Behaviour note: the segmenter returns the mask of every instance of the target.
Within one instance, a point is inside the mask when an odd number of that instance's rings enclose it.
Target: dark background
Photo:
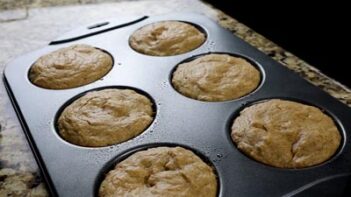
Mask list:
[[[346,4],[335,1],[326,1],[322,2],[316,1],[290,1],[292,0],[269,2],[270,1],[258,2],[249,1],[211,0],[206,0],[211,4],[220,9],[269,39],[285,49],[291,52],[320,70],[327,75],[346,85],[351,88],[351,76],[349,76],[348,68],[350,64],[349,59],[351,55],[347,53],[350,41],[348,28],[351,26],[350,14],[351,10]]]

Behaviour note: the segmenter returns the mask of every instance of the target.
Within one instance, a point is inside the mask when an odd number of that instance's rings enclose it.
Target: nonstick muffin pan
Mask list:
[[[127,155],[138,150],[161,146],[182,146],[192,150],[211,165],[213,166],[218,176],[219,188],[218,196],[281,196],[323,194],[318,193],[322,187],[333,192],[334,196],[345,194],[351,172],[351,144],[349,136],[351,132],[351,111],[348,107],[251,46],[202,15],[186,13],[159,16],[122,18],[103,21],[79,28],[64,35],[43,48],[17,58],[8,64],[4,73],[4,80],[9,94],[52,195],[67,196],[96,196],[102,178],[106,172]],[[271,98],[282,98],[316,106],[332,117],[339,128],[342,138],[340,147],[336,154],[327,161],[316,166],[300,169],[282,169],[265,165],[250,158],[238,150],[230,137],[230,128],[233,120],[244,107]],[[154,104],[155,118],[151,125],[140,135],[125,142],[111,146],[94,148],[77,146],[67,142],[59,136],[55,122],[65,106],[88,91],[113,87],[134,89],[152,98]],[[255,65],[261,72],[261,82],[258,88],[250,94],[235,100],[219,102],[207,102],[195,100],[184,96],[176,91],[171,84],[172,73],[178,64],[196,56],[208,53],[226,53],[245,58]],[[106,51],[113,56],[114,62],[112,70],[100,80],[81,87],[62,90],[53,90],[41,88],[32,84],[28,78],[28,72],[32,64],[41,56],[57,49],[79,43],[91,45]],[[128,43],[129,36],[135,31],[143,26],[155,22],[169,20],[183,21],[193,24],[206,34],[207,40],[197,49],[180,55],[161,57],[144,55],[133,50]]]

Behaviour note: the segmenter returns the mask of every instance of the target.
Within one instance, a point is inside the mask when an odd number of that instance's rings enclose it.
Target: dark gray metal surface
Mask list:
[[[346,188],[346,179],[337,177],[347,177],[351,172],[351,143],[348,136],[351,132],[351,111],[348,107],[278,63],[204,16],[196,14],[184,13],[150,17],[120,28],[104,31],[69,42],[55,42],[44,48],[17,58],[6,67],[4,79],[9,93],[40,166],[54,195],[67,196],[94,196],[103,172],[114,164],[116,157],[135,148],[145,148],[162,143],[186,146],[209,160],[217,170],[220,184],[219,196],[288,196],[310,191],[310,187],[321,184],[313,184],[334,178],[345,183],[339,191]],[[281,169],[268,166],[255,161],[241,153],[230,139],[230,125],[236,113],[245,106],[257,101],[270,98],[285,98],[299,101],[317,106],[333,117],[340,128],[343,140],[340,150],[332,159],[318,166],[302,169]],[[153,98],[157,109],[154,122],[144,133],[123,143],[107,147],[97,148],[89,148],[73,145],[61,139],[55,128],[55,118],[62,107],[73,97],[89,90],[110,86],[119,87],[131,87],[145,92]],[[170,75],[176,65],[187,58],[210,52],[230,53],[246,57],[257,64],[261,71],[263,79],[259,88],[251,94],[236,100],[221,102],[202,102],[185,97],[174,90],[170,82]],[[31,65],[41,56],[57,49],[79,43],[88,44],[108,51],[114,58],[114,67],[103,79],[81,87],[63,90],[51,90],[38,87],[32,84],[27,77]],[[163,20],[177,20],[193,23],[203,28],[207,35],[207,40],[200,48],[184,54],[166,57],[157,57],[140,54],[131,49],[128,43],[129,36],[137,29],[147,24]],[[82,30],[81,35],[78,30],[72,39],[87,34]],[[131,21],[137,19],[131,16]],[[93,29],[105,28],[101,26]]]

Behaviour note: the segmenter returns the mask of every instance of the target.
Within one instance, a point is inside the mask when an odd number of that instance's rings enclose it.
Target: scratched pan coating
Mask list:
[[[159,16],[141,17],[129,17],[107,20],[81,27],[60,37],[47,46],[17,58],[8,64],[4,73],[4,80],[11,99],[52,195],[67,196],[94,196],[104,172],[128,152],[132,152],[141,148],[165,144],[178,145],[188,147],[211,162],[218,176],[219,186],[219,196],[275,196],[308,195],[328,186],[340,188],[328,190],[344,195],[351,171],[351,143],[348,137],[351,133],[351,111],[348,107],[251,46],[203,15],[186,13],[179,13]],[[253,160],[240,152],[230,138],[230,125],[240,110],[256,102],[271,98],[282,98],[299,101],[317,106],[331,116],[338,126],[342,136],[342,143],[337,153],[329,160],[317,166],[301,169],[284,169],[268,166]],[[56,129],[55,120],[62,108],[68,102],[90,90],[101,89],[105,87],[130,87],[152,98],[155,103],[155,120],[141,135],[119,144],[105,147],[93,148],[83,147],[71,144],[61,138]],[[204,102],[185,97],[177,92],[170,83],[170,76],[178,64],[199,55],[208,53],[227,53],[247,59],[260,70],[262,79],[258,88],[250,94],[235,100],[219,102]],[[28,72],[32,64],[41,56],[57,49],[79,43],[91,45],[106,51],[114,57],[114,64],[112,70],[100,80],[81,87],[62,90],[54,90],[44,89],[34,85],[28,79]],[[160,57],[144,55],[133,50],[128,43],[129,36],[136,30],[147,24],[168,20],[182,21],[193,24],[206,34],[207,40],[198,48],[187,53],[173,56]]]

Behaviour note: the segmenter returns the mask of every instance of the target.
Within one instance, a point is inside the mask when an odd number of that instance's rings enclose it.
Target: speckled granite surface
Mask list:
[[[110,2],[127,1],[125,0],[0,0],[0,10],[9,10],[19,8],[26,8],[24,7],[31,8],[43,7],[56,6],[68,5],[77,4],[93,4],[106,2]]]
[[[296,72],[315,85],[320,87],[343,102],[351,106],[351,91],[334,80],[330,79],[308,64],[253,31],[244,25],[226,15],[220,11],[210,7],[197,0],[168,0],[167,3],[160,3],[160,0],[152,0],[108,3],[57,7],[37,8],[32,7],[46,6],[50,5],[51,0],[19,0],[19,5],[23,5],[20,2],[33,3],[27,11],[20,10],[12,11],[4,11],[0,12],[0,44],[0,70],[2,71],[6,63],[11,59],[19,55],[41,47],[59,35],[79,25],[106,18],[115,17],[121,15],[150,15],[181,11],[186,12],[198,12],[203,13],[214,19],[237,35],[283,64]],[[48,196],[37,166],[10,102],[1,80],[0,89],[0,197],[7,196]],[[86,3],[108,1],[110,0],[88,0],[78,1],[61,0],[63,4],[70,3]],[[6,0],[0,0],[0,8],[2,5]]]

